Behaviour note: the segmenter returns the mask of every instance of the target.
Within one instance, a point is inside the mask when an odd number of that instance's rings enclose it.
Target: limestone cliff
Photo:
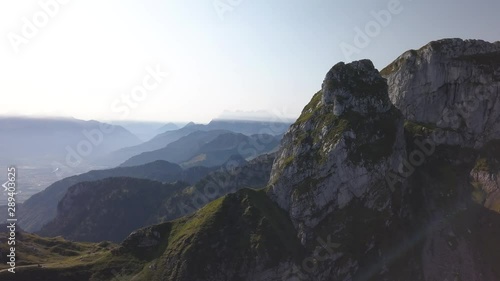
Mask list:
[[[477,40],[446,39],[430,43],[418,50],[409,50],[380,72],[388,79],[390,99],[408,120],[424,124],[430,124],[441,129],[439,137],[441,143],[479,148],[489,141],[500,138],[500,42],[493,43]]]
[[[329,214],[345,207],[355,198],[363,200],[365,207],[382,210],[390,207],[390,189],[385,182],[385,173],[391,170],[397,170],[406,153],[403,132],[403,120],[399,111],[393,107],[389,100],[387,84],[370,61],[365,60],[348,64],[340,63],[334,66],[327,74],[320,91],[305,108],[298,120],[291,127],[285,136],[271,175],[269,194],[281,207],[287,210],[304,244],[314,237],[308,237],[308,233]]]

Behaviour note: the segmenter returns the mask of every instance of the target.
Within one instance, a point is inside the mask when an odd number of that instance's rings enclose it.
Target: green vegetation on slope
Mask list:
[[[157,268],[156,270],[143,270],[140,275],[142,280],[203,280],[204,276],[219,276],[223,280],[238,280],[245,275],[245,269],[252,264],[255,259],[262,261],[264,265],[270,268],[280,262],[294,257],[298,258],[301,253],[301,247],[293,227],[285,212],[267,197],[263,190],[257,191],[245,189],[215,200],[189,217],[140,230],[124,242],[121,251],[133,254]],[[156,241],[152,247],[141,247],[142,242],[151,240]],[[218,272],[218,268],[231,268],[232,272]]]
[[[292,130],[296,133],[293,137],[293,141],[294,145],[306,145],[312,147],[307,157],[311,156],[323,163],[326,159],[326,155],[322,152],[332,145],[338,142],[345,132],[350,131],[356,135],[352,138],[348,138],[344,136],[349,149],[349,159],[356,164],[363,162],[368,164],[372,164],[391,154],[396,138],[398,123],[401,118],[401,114],[396,108],[392,107],[387,112],[374,114],[371,116],[364,116],[355,112],[349,111],[340,116],[333,115],[333,105],[325,105],[321,103],[322,93],[321,91],[313,96],[311,101],[304,109],[296,123],[292,125]]]
[[[115,268],[127,267],[136,271],[141,269],[142,265],[133,256],[119,257],[113,255],[112,252],[118,246],[109,242],[93,243],[72,242],[59,237],[53,238],[46,238],[36,235],[23,232],[17,232],[16,237],[16,265],[15,274],[1,270],[7,268],[6,261],[6,256],[2,254],[1,258],[0,273],[0,280],[21,281],[66,281],[111,280],[113,277],[113,272]],[[7,253],[7,244],[2,242],[0,245],[0,252]],[[0,238],[3,241],[6,237],[6,233],[2,232]]]

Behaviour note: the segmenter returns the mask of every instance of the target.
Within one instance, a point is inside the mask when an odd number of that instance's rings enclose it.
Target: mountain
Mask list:
[[[163,133],[156,136],[150,140],[139,145],[121,149],[105,155],[96,160],[95,164],[107,166],[116,166],[135,156],[145,152],[149,152],[164,148],[169,144],[197,131],[227,131],[244,134],[249,136],[251,135],[260,134],[278,136],[285,133],[290,125],[288,122],[271,121],[267,122],[263,121],[242,121],[220,120],[215,120],[206,125],[202,124],[196,124],[192,122],[180,129]]]
[[[45,118],[1,117],[0,122],[0,152],[2,156],[1,165],[23,164],[51,166],[52,162],[59,162],[71,168],[87,164],[98,155],[105,154],[126,147],[137,145],[141,142],[137,137],[122,127],[99,122],[65,118]]]
[[[353,200],[361,200],[371,208],[382,208],[388,204],[387,197],[390,192],[385,183],[385,174],[392,170],[396,170],[406,156],[402,114],[391,103],[388,96],[388,87],[385,80],[379,74],[370,61],[365,60],[349,64],[339,63],[329,71],[322,85],[322,91],[314,96],[312,100],[305,108],[302,114],[285,136],[271,175],[269,195],[284,209],[288,211],[303,243],[307,243],[315,238],[312,232],[333,210],[346,208]]]
[[[275,136],[283,134],[286,132],[291,124],[292,123],[287,120],[261,121],[231,120],[221,120],[215,119],[208,124],[203,127],[207,130],[226,130],[247,135],[264,134],[273,135]]]
[[[52,220],[56,216],[57,206],[59,202],[64,196],[69,187],[82,182],[101,180],[110,177],[130,177],[153,180],[163,182],[168,182],[183,181],[193,184],[213,170],[213,169],[201,167],[184,170],[178,165],[163,161],[157,161],[143,165],[130,167],[122,167],[106,170],[95,170],[82,174],[65,178],[54,183],[42,191],[34,195],[25,202],[23,204],[18,213],[19,219],[19,224],[26,230],[31,232],[38,231],[45,224]]]
[[[157,133],[159,134],[164,133],[170,131],[178,130],[179,128],[180,127],[173,123],[168,123],[157,129]]]
[[[145,228],[131,234],[122,244],[120,253],[143,257],[154,265],[155,271],[142,271],[137,274],[138,280],[280,280],[275,278],[285,268],[283,263],[287,262],[290,258],[298,260],[304,255],[298,238],[294,235],[294,228],[286,213],[270,200],[263,190],[257,191],[248,189],[244,189],[234,194],[230,194],[214,201],[199,211],[190,216],[174,221],[163,224]],[[144,245],[144,241],[149,241],[148,245]]]
[[[181,182],[172,185],[164,184],[153,181],[128,178],[108,178],[97,181],[79,183],[70,187],[58,204],[56,217],[44,226],[38,233],[45,236],[61,236],[72,240],[96,242],[106,240],[120,242],[131,232],[140,227],[175,219],[193,212],[208,203],[228,193],[244,188],[261,188],[267,184],[274,156],[266,155],[258,158],[248,163],[241,162],[237,159],[205,177],[195,185],[191,187]]]
[[[135,156],[124,162],[121,166],[127,166],[138,165],[149,162],[159,160],[163,160],[175,163],[181,164],[186,167],[195,166],[205,166],[209,167],[223,165],[232,155],[240,155],[244,158],[253,158],[264,153],[270,152],[276,149],[279,144],[280,138],[270,135],[254,135],[250,136],[224,131],[217,130],[215,131],[197,131],[172,143],[161,149],[145,153]]]
[[[242,189],[211,202],[194,213],[179,219],[143,228],[133,232],[105,258],[96,261],[95,265],[83,267],[84,263],[61,267],[53,280],[63,280],[85,274],[86,280],[110,280],[114,279],[195,281],[230,280],[478,280],[491,281],[500,280],[498,262],[500,258],[500,215],[498,206],[500,149],[497,124],[500,77],[499,44],[475,40],[446,39],[430,43],[420,49],[407,52],[379,73],[369,60],[337,64],[327,73],[321,88],[285,135],[274,162],[267,188],[260,190]],[[22,271],[12,279],[21,280],[54,271],[38,269],[31,271]]]
[[[148,141],[157,135],[168,131],[180,129],[177,125],[173,123],[168,123],[166,124],[161,122],[149,121],[110,121],[111,124],[121,126],[128,130],[132,133],[138,137],[144,142]]]
[[[219,136],[199,149],[196,155],[189,160],[183,163],[183,166],[199,165],[211,167],[220,165],[234,158],[248,159],[250,160],[265,153],[272,153],[278,149],[282,136],[276,136],[261,134],[248,136],[241,134],[226,133]]]
[[[178,130],[170,131],[158,135],[154,137],[150,140],[141,144],[134,146],[123,148],[101,156],[97,161],[96,159],[96,164],[113,167],[119,165],[128,159],[132,157],[140,154],[144,152],[152,151],[163,148],[169,144],[178,140],[196,131],[196,127],[186,126]]]
[[[201,147],[217,138],[219,135],[228,133],[228,131],[217,130],[215,131],[196,131],[169,144],[163,148],[156,150],[142,153],[130,158],[119,166],[132,166],[139,165],[153,161],[159,160],[163,160],[179,164],[192,158]]]
[[[186,183],[166,184],[148,180],[123,177],[121,178],[109,178],[92,182],[83,182],[70,187],[58,205],[56,218],[44,226],[38,233],[45,236],[57,236],[63,233],[65,238],[73,240],[96,242],[106,240],[121,242],[132,230],[157,222],[155,215],[157,210],[167,196],[185,187]]]

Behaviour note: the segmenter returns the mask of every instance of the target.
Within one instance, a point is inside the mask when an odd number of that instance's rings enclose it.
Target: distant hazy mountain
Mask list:
[[[220,120],[252,120],[259,121],[278,120],[281,122],[286,123],[288,122],[293,123],[297,117],[295,115],[291,115],[287,116],[281,113],[277,114],[269,111],[264,110],[250,111],[246,111],[236,110],[238,111],[225,110],[215,119]]]
[[[233,155],[240,155],[246,159],[250,159],[262,154],[276,150],[282,137],[269,135],[255,135],[249,136],[239,133],[217,130],[215,131],[197,131],[174,142],[161,149],[149,152],[145,152],[139,155],[135,156],[125,162],[120,166],[134,166],[158,160],[163,160],[183,165],[184,167],[197,166],[218,166],[224,163]]]
[[[261,134],[259,134],[248,136],[241,134],[227,133],[219,136],[212,141],[201,147],[191,159],[182,163],[182,166],[187,167],[195,165],[199,165],[208,167],[219,166],[235,157],[251,160],[260,155],[276,151],[279,147],[282,136],[276,136]]]
[[[1,117],[0,123],[0,164],[9,165],[19,165],[23,164],[48,166],[55,162],[71,167],[84,165],[97,156],[126,147],[137,145],[141,143],[140,139],[122,127],[94,121],[85,121],[67,118],[35,118],[13,117]]]
[[[158,134],[159,134],[170,131],[178,130],[179,128],[179,126],[173,123],[168,123],[156,130]]]
[[[140,166],[130,167],[122,167],[106,170],[96,170],[63,179],[54,183],[42,191],[34,195],[25,202],[23,204],[18,213],[19,223],[26,230],[31,232],[37,231],[45,224],[51,220],[56,216],[57,205],[64,195],[70,186],[86,181],[92,181],[99,180],[110,177],[130,177],[154,180],[162,182],[166,182],[183,181],[189,183],[194,183],[215,169],[199,167],[184,170],[178,165],[162,161],[157,161]]]
[[[117,150],[105,155],[102,155],[96,162],[97,165],[102,165],[112,167],[116,166],[122,163],[128,159],[143,152],[156,150],[162,148],[171,143],[178,140],[183,137],[197,130],[195,128],[183,127],[182,129],[167,132],[160,134],[148,141],[138,145],[124,148]]]
[[[210,130],[226,130],[247,135],[263,134],[276,135],[281,135],[285,133],[293,122],[280,122],[258,121],[232,120],[227,120],[217,119],[210,122],[206,127]]]
[[[137,136],[143,141],[148,141],[157,135],[169,131],[177,130],[183,126],[182,122],[178,124],[171,122],[167,123],[146,121],[111,121],[110,123],[114,125],[119,125],[125,128]]]
[[[150,140],[139,145],[124,148],[102,156],[96,163],[96,164],[114,167],[124,162],[130,158],[145,152],[157,150],[165,147],[169,144],[196,131],[205,131],[224,130],[247,135],[263,134],[274,135],[282,135],[288,130],[290,123],[271,122],[259,121],[243,121],[221,120],[215,120],[206,125],[200,124],[196,124],[192,122],[180,129],[163,133],[158,135]]]
[[[109,240],[120,243],[130,232],[140,227],[168,220],[172,220],[195,211],[211,201],[242,188],[263,188],[268,181],[275,155],[265,155],[255,159],[249,163],[233,158],[233,162],[207,175],[194,186],[190,187],[183,183],[171,184],[162,184],[158,182],[140,179],[124,178],[109,178],[97,181],[79,183],[70,187],[58,205],[56,218],[45,225],[39,233],[48,236],[57,236],[61,235],[68,239],[83,241],[95,241]]]
[[[114,125],[118,125],[123,127],[138,137],[144,142],[149,140],[158,134],[159,132],[158,130],[165,124],[161,122],[141,121],[110,121],[109,123]]]
[[[163,160],[179,164],[192,158],[201,148],[201,147],[215,139],[221,134],[230,133],[227,131],[218,130],[216,131],[197,131],[169,144],[163,148],[149,152],[145,152],[139,155],[135,156],[124,162],[121,166],[136,166],[158,160]]]

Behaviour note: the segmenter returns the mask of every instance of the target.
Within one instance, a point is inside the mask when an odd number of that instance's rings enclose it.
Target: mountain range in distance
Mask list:
[[[72,118],[40,118],[18,117],[0,117],[0,152],[3,156],[0,162],[0,168],[5,168],[9,165],[15,165],[19,167],[24,176],[20,177],[19,182],[23,187],[18,196],[20,202],[24,201],[40,190],[61,179],[95,169],[113,168],[142,153],[162,149],[171,143],[198,131],[208,132],[217,130],[221,132],[245,134],[249,135],[263,133],[277,135],[283,134],[288,128],[289,123],[233,120],[215,120],[206,125],[191,123],[186,124],[145,122],[116,122],[140,134],[147,132],[156,136],[147,141],[143,142],[138,137],[122,126],[94,121],[85,121]],[[195,166],[198,162],[208,166],[218,165],[225,161],[224,157],[215,157],[208,151],[204,156],[201,152],[198,158],[186,154],[184,161],[187,166]],[[7,204],[3,198],[0,205]],[[193,142],[196,136],[192,135]]]
[[[180,164],[185,167],[196,166],[218,166],[224,163],[233,155],[240,155],[244,158],[249,160],[259,155],[277,150],[282,136],[265,135],[263,134],[247,136],[243,134],[220,130],[215,130],[211,131],[197,131],[174,142],[161,149],[142,153],[131,158],[124,162],[119,166],[135,166],[159,160],[163,160]]]
[[[45,165],[52,162],[60,162],[75,166],[84,166],[88,159],[92,159],[101,154],[106,153],[122,148],[140,144],[142,141],[123,127],[95,121],[85,121],[72,118],[38,118],[16,117],[0,117],[0,152],[3,156],[0,163],[4,165],[28,165],[32,166]]]
[[[144,142],[149,140],[155,136],[164,132],[176,130],[185,126],[188,122],[171,122],[165,123],[161,122],[139,121],[108,121],[107,123],[121,126],[128,130],[135,135]]]
[[[199,131],[203,132],[212,131],[228,131],[233,133],[237,133],[249,136],[254,135],[264,135],[279,136],[284,134],[288,129],[291,123],[278,121],[253,121],[231,120],[214,120],[207,124],[196,124],[192,122],[177,130],[169,131],[158,135],[148,141],[135,146],[123,148],[101,156],[101,157],[94,162],[95,166],[112,167],[122,164],[131,158],[142,153],[159,150],[176,141],[191,134]]]

